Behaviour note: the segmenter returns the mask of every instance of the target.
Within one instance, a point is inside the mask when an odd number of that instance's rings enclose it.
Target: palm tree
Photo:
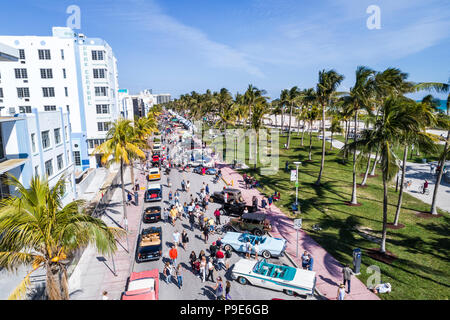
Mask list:
[[[267,102],[260,101],[254,105],[251,121],[252,129],[254,129],[256,133],[256,145],[258,145],[259,137],[259,132],[260,130],[263,126],[263,121],[266,115],[269,111],[269,108]],[[256,170],[257,162],[257,152],[258,148],[256,146],[255,148],[255,159],[254,170]]]
[[[127,214],[124,179],[124,165],[130,164],[130,155],[145,158],[145,153],[140,149],[142,146],[142,141],[137,138],[129,120],[120,119],[113,123],[111,128],[107,134],[106,141],[94,150],[94,154],[101,154],[102,156],[101,160],[103,164],[118,163],[120,164],[121,185],[122,191],[122,203],[124,214],[125,225],[127,226]],[[134,181],[131,182],[133,185]]]
[[[251,126],[252,116],[252,108],[259,102],[261,102],[267,98],[263,96],[267,93],[266,92],[265,90],[261,90],[255,87],[251,84],[250,84],[244,94],[244,102],[248,109],[248,119],[250,123],[250,127]]]
[[[339,74],[334,70],[327,71],[323,70],[319,72],[319,81],[316,88],[317,100],[321,108],[322,112],[322,153],[321,164],[319,173],[317,181],[315,183],[316,185],[320,185],[325,163],[325,154],[326,150],[325,137],[326,107],[331,105],[331,100],[341,82],[343,81],[344,77],[343,75]]]
[[[372,148],[380,146],[380,154],[382,175],[383,187],[383,211],[382,234],[380,249],[380,253],[386,253],[386,247],[387,225],[388,201],[388,182],[397,174],[398,170],[397,158],[393,151],[393,146],[397,143],[399,138],[406,132],[417,131],[420,126],[415,115],[411,114],[405,106],[405,98],[401,97],[392,97],[387,99],[383,107],[383,117],[377,120],[372,130],[365,129],[361,134],[361,138],[354,141],[347,147],[351,150],[362,148]]]
[[[438,214],[436,205],[438,190],[442,180],[443,170],[445,163],[447,158],[450,153],[450,126],[447,125],[447,136],[443,152],[441,153],[439,161],[439,165],[441,169],[438,174],[436,180],[430,212],[434,215]],[[447,108],[447,117],[450,116],[450,79],[448,83],[419,83],[415,88],[417,91],[422,90],[433,90],[440,93],[448,93],[447,102],[446,104]]]
[[[330,130],[331,132],[331,139],[330,150],[332,150],[333,146],[333,134],[336,133],[342,134],[343,130],[343,129],[340,124],[340,121],[337,115],[332,118]]]
[[[292,116],[294,106],[297,102],[300,92],[299,88],[297,86],[293,86],[288,92],[288,94],[285,101],[289,106],[290,113],[289,118],[289,124],[287,142],[286,149],[289,149],[290,145],[291,132]]]
[[[308,132],[309,130],[309,153],[308,160],[311,161],[312,159],[312,133],[311,128],[312,130],[313,122],[315,121],[319,118],[320,114],[320,110],[314,105],[307,107],[305,111],[305,118],[309,125]]]
[[[122,229],[108,227],[102,220],[91,216],[84,212],[84,201],[78,199],[62,207],[62,199],[65,193],[65,176],[61,177],[54,186],[50,187],[47,178],[33,177],[28,189],[12,176],[8,176],[8,183],[16,188],[16,195],[0,200],[0,263],[0,267],[13,271],[17,270],[22,266],[32,266],[32,271],[26,275],[24,279],[11,295],[9,299],[20,299],[24,297],[30,284],[30,275],[38,269],[46,269],[46,292],[49,300],[69,300],[67,269],[69,258],[78,250],[92,243],[96,247],[98,252],[102,254],[112,254],[116,249],[116,238],[124,234]]]

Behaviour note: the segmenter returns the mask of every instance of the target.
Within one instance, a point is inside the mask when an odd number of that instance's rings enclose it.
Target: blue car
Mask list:
[[[204,168],[206,169],[205,172],[206,175],[215,175],[217,173],[217,169],[213,168]],[[193,172],[198,174],[202,174],[202,168],[203,168],[202,166],[198,166],[193,169]]]
[[[259,245],[258,255],[262,256],[267,259],[274,257],[280,257],[284,252],[286,248],[287,241],[284,239],[276,238],[266,235],[261,236],[257,236],[247,233],[227,232],[223,238],[222,241],[225,249],[232,248],[237,252],[241,252],[245,253],[246,249],[246,245],[247,239],[249,239],[253,247],[257,239],[259,241]],[[252,253],[255,253],[254,248]]]

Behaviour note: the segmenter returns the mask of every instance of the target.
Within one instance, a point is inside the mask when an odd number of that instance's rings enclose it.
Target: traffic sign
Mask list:
[[[300,218],[298,219],[294,219],[294,229],[298,230],[302,228],[302,219]]]
[[[291,174],[290,181],[296,181],[297,179],[297,171],[295,170],[291,170]]]

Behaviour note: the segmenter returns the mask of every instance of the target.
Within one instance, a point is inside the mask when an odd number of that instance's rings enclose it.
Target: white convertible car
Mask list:
[[[275,290],[284,292],[288,295],[294,295],[294,294],[310,296],[314,294],[316,282],[316,272],[305,270],[288,266],[277,265],[269,263],[264,259],[259,260],[241,259],[233,266],[232,273],[233,278],[243,285],[250,284]]]

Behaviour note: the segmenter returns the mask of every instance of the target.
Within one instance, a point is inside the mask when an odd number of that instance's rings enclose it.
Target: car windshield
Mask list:
[[[247,239],[249,239],[252,237],[248,234],[243,234],[239,237],[239,241],[243,242],[247,242]]]

